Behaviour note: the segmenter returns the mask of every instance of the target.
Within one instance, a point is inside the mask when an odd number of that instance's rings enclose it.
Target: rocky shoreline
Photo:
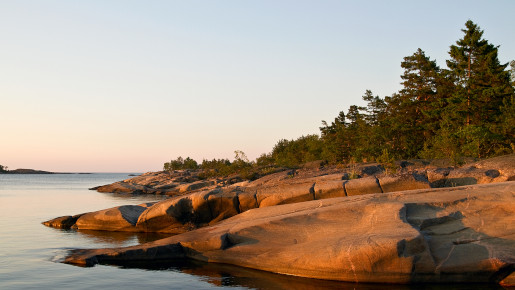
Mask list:
[[[403,283],[422,282],[479,282],[515,285],[515,174],[515,154],[469,164],[460,168],[440,167],[414,162],[401,163],[398,175],[385,175],[380,165],[359,165],[351,168],[321,167],[279,171],[250,182],[235,178],[201,180],[193,172],[183,171],[170,174],[165,172],[149,173],[109,185],[98,187],[97,191],[171,195],[169,199],[155,203],[122,206],[78,215],[61,217],[45,222],[47,226],[90,230],[173,233],[172,237],[128,248],[75,250],[65,259],[67,263],[90,266],[98,263],[109,264],[121,264],[135,261],[187,259],[230,264],[278,273],[313,278],[343,281]]]

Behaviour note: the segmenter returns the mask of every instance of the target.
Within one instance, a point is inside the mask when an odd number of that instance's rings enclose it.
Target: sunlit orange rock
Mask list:
[[[342,281],[403,283],[422,282],[483,282],[513,284],[513,272],[515,268],[515,181],[480,185],[474,185],[451,188],[427,189],[334,198],[252,209],[215,224],[154,242],[126,248],[75,250],[66,259],[67,263],[90,266],[98,263],[123,265],[127,261],[166,259],[188,259],[229,264],[296,276]]]

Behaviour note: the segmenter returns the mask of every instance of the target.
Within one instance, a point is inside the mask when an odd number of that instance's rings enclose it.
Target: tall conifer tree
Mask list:
[[[509,64],[500,64],[498,57],[498,47],[491,44],[486,40],[482,38],[483,32],[478,25],[477,25],[470,20],[465,23],[466,29],[461,30],[465,33],[463,38],[457,41],[455,45],[451,45],[449,53],[451,59],[446,62],[455,85],[455,91],[450,102],[454,105],[450,108],[455,112],[461,115],[463,124],[468,125],[476,125],[480,126],[486,123],[493,121],[499,113],[499,109],[505,98],[513,94],[513,89],[510,84],[509,73],[506,68]]]
[[[424,51],[419,48],[413,55],[405,57],[401,65],[404,70],[403,76],[401,74],[403,89],[398,93],[387,99],[389,110],[389,117],[392,139],[393,150],[399,155],[406,157],[415,157],[422,148],[425,141],[432,136],[438,130],[439,124],[439,113],[442,106],[438,96],[438,90],[440,82],[440,69],[435,62],[425,55]]]
[[[513,88],[510,83],[510,75],[506,68],[508,64],[501,64],[498,59],[498,47],[491,44],[486,40],[482,38],[483,32],[478,25],[469,20],[465,23],[466,29],[462,30],[464,34],[463,38],[458,40],[455,45],[451,46],[449,52],[451,59],[447,61],[448,75],[455,85],[452,95],[448,99],[446,115],[447,124],[462,143],[460,145],[462,153],[469,156],[482,157],[493,154],[493,150],[497,150],[505,136],[499,135],[498,122],[502,113],[501,108],[506,101],[513,96]]]

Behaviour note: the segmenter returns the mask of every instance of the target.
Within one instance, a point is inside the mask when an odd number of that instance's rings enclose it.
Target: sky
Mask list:
[[[484,30],[484,38],[499,48],[499,59],[503,64],[515,59],[515,0],[477,1],[398,1],[264,0],[102,1],[0,0],[0,163],[10,169],[25,168],[64,172],[143,172],[161,170],[164,162],[182,156],[196,159],[233,158],[235,149],[244,151],[251,160],[271,150],[279,139],[294,139],[307,134],[318,134],[322,120],[332,121],[340,111],[346,111],[350,105],[362,105],[361,97],[367,89],[384,98],[400,90],[401,61],[420,48],[444,69],[450,46],[461,37],[465,22],[470,18]]]

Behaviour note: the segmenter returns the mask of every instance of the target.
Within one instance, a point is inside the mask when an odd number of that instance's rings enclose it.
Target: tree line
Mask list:
[[[346,112],[341,111],[332,122],[321,121],[320,135],[314,134],[300,137],[294,140],[279,140],[270,153],[263,154],[254,161],[235,159],[238,164],[246,164],[247,168],[254,167],[264,168],[272,166],[295,167],[307,162],[318,160],[326,160],[332,164],[390,159],[433,158],[448,158],[458,162],[463,157],[485,158],[515,152],[515,61],[503,65],[498,58],[498,46],[493,45],[483,38],[483,30],[476,24],[470,20],[465,23],[464,36],[449,47],[449,58],[446,62],[447,69],[441,68],[420,48],[411,55],[404,58],[400,65],[403,69],[401,90],[383,98],[376,96],[368,89],[362,97],[367,106],[351,105]],[[211,164],[224,164],[230,167],[232,163],[228,160],[212,160],[197,164],[195,168],[206,168]]]

